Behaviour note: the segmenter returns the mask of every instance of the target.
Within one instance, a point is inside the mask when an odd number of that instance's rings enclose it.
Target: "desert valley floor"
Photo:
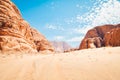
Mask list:
[[[72,52],[68,53],[50,54],[12,54],[8,55],[4,54],[0,54],[0,80],[120,80],[120,47],[116,47],[112,48],[113,47],[109,47],[107,48],[89,49]]]

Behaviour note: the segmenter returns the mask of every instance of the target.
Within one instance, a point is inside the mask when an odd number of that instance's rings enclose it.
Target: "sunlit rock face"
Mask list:
[[[5,51],[12,51],[16,50],[14,51],[30,52],[37,52],[45,50],[48,50],[53,51],[53,49],[49,42],[48,42],[44,36],[37,31],[30,27],[30,26],[22,17],[19,11],[15,5],[9,0],[0,0],[0,50],[4,52]],[[36,36],[37,34],[37,38]]]
[[[38,52],[47,50],[53,52],[54,52],[54,49],[52,45],[45,37],[46,36],[44,36],[39,32],[35,29],[31,28],[31,31],[32,37],[34,40],[34,42],[36,46],[36,48]]]
[[[104,39],[105,46],[111,46],[115,47],[116,46],[120,46],[120,24],[115,26],[117,27],[113,29],[106,33]]]
[[[79,47],[79,49],[95,48],[97,48],[107,46],[120,46],[120,37],[119,33],[120,29],[120,24],[117,25],[108,25],[98,26],[94,28],[89,30],[84,38],[81,43]]]

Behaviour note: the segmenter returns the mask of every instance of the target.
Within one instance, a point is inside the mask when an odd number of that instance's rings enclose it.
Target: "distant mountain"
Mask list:
[[[61,41],[51,41],[51,43],[54,48],[55,52],[62,52],[70,50],[72,48],[67,42]]]

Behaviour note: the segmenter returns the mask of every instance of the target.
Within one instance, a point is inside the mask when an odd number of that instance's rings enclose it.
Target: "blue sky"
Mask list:
[[[40,31],[48,40],[52,40],[65,41],[72,45],[73,47],[78,46],[85,35],[85,34],[89,28],[90,29],[98,25],[109,24],[116,24],[120,22],[120,0],[32,0],[26,1],[28,0],[12,0],[17,6],[21,12],[22,15],[24,19],[28,21],[32,27],[33,27]]]

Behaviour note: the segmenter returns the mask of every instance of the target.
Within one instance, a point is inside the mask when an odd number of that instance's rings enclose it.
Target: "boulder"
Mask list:
[[[98,48],[102,46],[103,44],[103,39],[102,41],[101,37],[95,37],[93,38],[82,39],[84,40],[81,42],[80,49],[95,48]]]

